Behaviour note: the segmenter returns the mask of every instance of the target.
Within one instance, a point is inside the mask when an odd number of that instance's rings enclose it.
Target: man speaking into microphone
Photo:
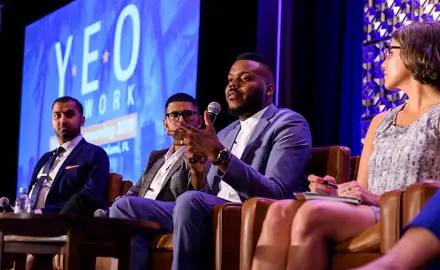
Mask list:
[[[229,113],[239,119],[220,131],[217,136],[207,110],[204,114],[205,129],[198,129],[181,122],[177,123],[176,129],[167,131],[168,135],[182,139],[173,141],[175,145],[186,146],[184,155],[187,160],[194,160],[198,162],[189,162],[191,183],[194,190],[186,192],[178,197],[173,212],[173,270],[182,269],[209,269],[213,268],[212,249],[212,223],[211,211],[214,205],[229,202],[242,202],[252,197],[264,197],[277,199],[292,198],[293,192],[307,190],[306,168],[311,152],[311,133],[307,122],[301,115],[288,109],[280,109],[273,105],[274,83],[273,70],[269,62],[258,54],[246,53],[238,56],[228,75],[228,82],[225,92]],[[144,254],[140,253],[140,242],[132,242],[132,269],[143,269],[147,259]],[[120,213],[113,212],[117,218]]]

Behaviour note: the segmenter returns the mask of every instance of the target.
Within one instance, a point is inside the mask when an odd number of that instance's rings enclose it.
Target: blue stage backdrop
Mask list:
[[[185,92],[195,97],[196,89],[200,10],[200,0],[113,0],[77,0],[26,27],[21,106],[18,170],[17,188],[28,186],[33,168],[42,154],[58,146],[51,124],[51,107],[54,100],[61,96],[68,95],[76,98],[83,104],[86,121],[82,131],[85,138],[91,143],[102,146],[109,155],[111,171],[122,174],[125,179],[137,181],[143,170],[151,150],[167,148],[171,145],[171,139],[165,135],[163,124],[165,103],[167,98],[176,92]]]

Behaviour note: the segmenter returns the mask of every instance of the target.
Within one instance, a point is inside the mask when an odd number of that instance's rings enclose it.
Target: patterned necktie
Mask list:
[[[42,186],[42,185],[47,178],[51,167],[53,164],[57,156],[61,153],[65,151],[65,149],[64,148],[60,146],[53,152],[52,156],[48,159],[43,168],[41,175],[37,180],[33,189],[32,194],[30,199],[32,207],[33,210],[35,206]]]

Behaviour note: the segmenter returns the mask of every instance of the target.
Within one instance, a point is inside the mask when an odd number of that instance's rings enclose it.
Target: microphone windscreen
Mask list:
[[[1,197],[0,200],[0,206],[4,208],[6,206],[10,205],[9,199],[6,197]]]
[[[109,217],[109,210],[97,209],[94,213],[94,217],[106,218]]]
[[[210,103],[209,102],[208,108],[208,112],[213,114],[216,115],[221,111],[221,107],[219,103],[214,101]]]
[[[210,103],[209,103],[207,111],[210,119],[213,124],[214,124],[215,121],[218,114],[221,110],[221,107],[219,103],[214,101]]]
[[[14,212],[14,211],[11,205],[10,206],[10,202],[8,198],[6,197],[1,197],[0,200],[0,212]]]

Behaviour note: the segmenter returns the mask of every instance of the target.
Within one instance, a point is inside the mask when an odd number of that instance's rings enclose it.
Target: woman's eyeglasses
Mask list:
[[[400,46],[385,46],[383,49],[383,51],[385,59],[388,59],[391,54],[391,49],[399,49],[402,47]]]

